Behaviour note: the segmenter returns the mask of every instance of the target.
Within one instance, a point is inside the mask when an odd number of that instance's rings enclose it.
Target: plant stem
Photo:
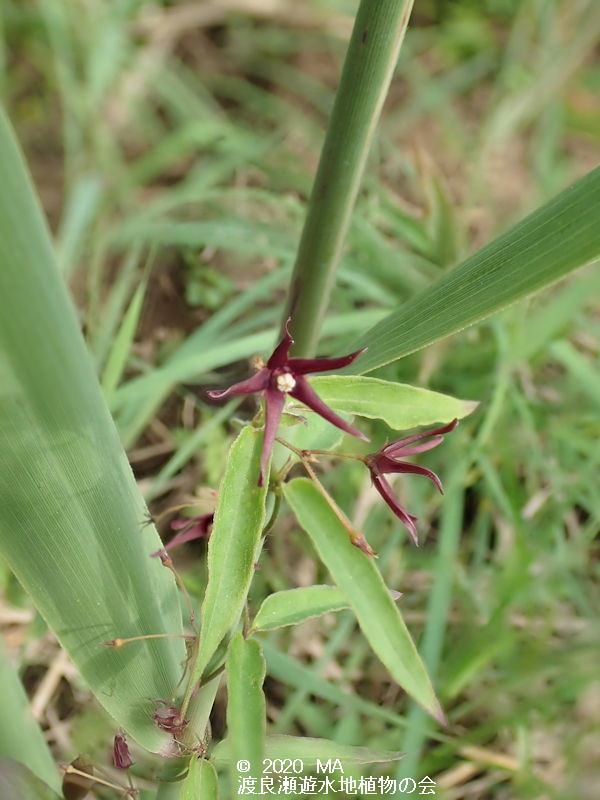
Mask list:
[[[391,80],[414,0],[361,0],[346,57],[309,204],[307,215],[291,280],[283,322],[291,315],[292,321],[291,330],[295,340],[294,355],[309,356],[314,354],[352,212],[375,129]]]

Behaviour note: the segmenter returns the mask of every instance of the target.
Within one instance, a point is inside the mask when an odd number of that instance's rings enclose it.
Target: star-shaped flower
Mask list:
[[[263,486],[268,462],[287,395],[301,402],[337,427],[365,441],[369,441],[367,437],[336,414],[325,404],[310,385],[304,375],[339,369],[352,363],[366,348],[339,358],[290,358],[289,351],[294,342],[289,332],[290,318],[286,323],[284,336],[265,365],[250,379],[237,383],[223,391],[210,391],[208,395],[216,400],[230,395],[263,392],[265,400],[265,426],[260,475],[258,485]]]
[[[436,429],[405,437],[388,445],[376,454],[372,454],[365,457],[365,463],[369,468],[374,486],[394,513],[408,529],[415,544],[418,545],[418,537],[416,527],[417,518],[401,506],[393,493],[390,485],[384,476],[391,473],[406,473],[422,475],[429,478],[443,495],[442,485],[437,475],[424,467],[400,460],[400,458],[424,452],[438,446],[443,440],[443,435],[453,430],[459,424],[456,419],[447,425]],[[414,443],[429,437],[434,437],[429,441],[415,445]]]

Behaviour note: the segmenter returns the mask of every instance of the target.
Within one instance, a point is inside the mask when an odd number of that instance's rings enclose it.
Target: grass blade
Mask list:
[[[512,303],[552,284],[571,272],[600,256],[600,167],[598,167],[456,267],[369,330],[355,345],[370,347],[357,364],[362,372],[369,372],[482,320]]]
[[[0,796],[12,800],[62,800],[58,794],[22,764],[9,758],[1,758],[0,763]]]
[[[109,714],[148,750],[160,751],[166,738],[153,724],[151,698],[168,696],[179,678],[186,648],[179,639],[154,640],[116,650],[100,646],[103,640],[144,634],[181,633],[181,614],[174,580],[149,554],[161,545],[154,527],[142,525],[147,512],[104,401],[69,298],[53,258],[49,236],[17,146],[4,117],[0,115],[0,293],[7,306],[0,319],[0,435],[3,445],[0,473],[3,495],[0,507],[0,552]]]
[[[53,758],[39,726],[31,713],[28,698],[16,672],[9,659],[0,636],[0,692],[3,699],[0,708],[0,757],[11,758],[20,762],[39,778],[55,790],[60,791],[61,781]]]
[[[406,723],[404,718],[392,710],[383,707],[362,697],[342,688],[338,684],[323,677],[313,668],[300,663],[292,657],[280,651],[264,640],[263,650],[267,663],[269,675],[300,691],[307,692],[328,702],[363,714],[369,717],[382,720],[397,727],[404,727]]]
[[[272,759],[301,760],[305,769],[316,766],[320,762],[339,759],[345,767],[379,763],[388,763],[402,759],[404,754],[392,751],[382,751],[365,747],[348,745],[321,738],[301,737],[285,735],[274,735],[265,737],[265,757]],[[215,748],[213,759],[217,765],[230,763],[231,757],[231,745],[229,740],[224,740]]]
[[[106,400],[109,403],[119,383],[126,366],[139,321],[146,290],[146,284],[144,280],[137,288],[117,333],[106,364],[104,370],[102,380],[102,386]]]

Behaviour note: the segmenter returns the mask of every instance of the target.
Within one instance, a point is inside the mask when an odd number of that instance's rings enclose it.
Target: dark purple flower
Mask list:
[[[162,705],[162,708],[158,708],[153,716],[153,720],[160,729],[170,733],[176,737],[182,734],[188,724],[188,720],[184,719],[175,705],[171,702],[160,700],[153,701]]]
[[[190,518],[180,518],[172,521],[170,525],[171,529],[181,531],[166,545],[158,551],[151,554],[151,557],[161,557],[162,554],[190,541],[203,538],[209,539],[210,531],[214,518],[214,512]]]
[[[442,427],[403,438],[384,447],[380,452],[366,456],[365,461],[370,470],[373,484],[393,512],[408,529],[415,544],[418,545],[418,537],[416,527],[417,518],[402,507],[394,496],[390,485],[384,476],[391,473],[405,473],[422,475],[430,479],[443,495],[441,482],[436,474],[425,468],[399,459],[403,457],[414,455],[431,449],[442,443],[443,435],[453,430],[459,424],[456,419],[447,425]],[[414,443],[429,437],[434,437],[429,441],[414,445]]]
[[[284,336],[265,365],[250,379],[237,383],[223,391],[210,391],[208,396],[218,399],[234,394],[247,394],[263,392],[265,399],[265,426],[260,475],[258,485],[263,485],[267,465],[287,395],[303,403],[324,418],[342,430],[369,442],[367,437],[336,414],[320,399],[305,377],[306,374],[340,369],[352,363],[366,348],[340,358],[316,358],[310,359],[289,357],[289,351],[294,342],[289,332],[290,318],[286,323]]]
[[[113,746],[113,761],[116,768],[121,769],[128,769],[133,763],[125,737],[124,732],[121,732],[115,735]]]

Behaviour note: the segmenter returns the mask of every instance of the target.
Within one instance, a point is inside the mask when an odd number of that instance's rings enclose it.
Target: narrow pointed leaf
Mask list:
[[[16,670],[10,662],[1,635],[0,638],[0,692],[2,699],[0,706],[0,757],[16,759],[52,788],[59,791],[61,784],[60,776],[41,729],[31,713],[29,701]]]
[[[186,648],[180,639],[153,640],[116,649],[101,646],[102,641],[143,634],[181,633],[181,615],[174,579],[150,554],[161,545],[154,527],[143,525],[147,512],[105,403],[69,297],[54,260],[49,236],[15,141],[4,117],[0,116],[0,293],[6,308],[0,316],[0,483],[3,492],[0,507],[0,552],[56,635],[103,706],[117,723],[149,750],[160,750],[166,738],[152,723],[153,706],[149,698],[168,696],[179,679]]]
[[[296,479],[285,486],[284,493],[300,524],[310,536],[321,558],[354,611],[363,633],[392,676],[406,692],[438,721],[443,720],[443,715],[425,668],[402,618],[374,562],[349,542],[348,533],[316,487],[308,479]]]
[[[356,345],[369,347],[355,367],[346,368],[346,372],[369,372],[482,320],[514,302],[549,286],[574,270],[600,257],[600,166],[585,176],[447,273],[433,284],[386,317],[357,340]]]
[[[222,641],[239,619],[254,572],[254,564],[257,556],[261,532],[264,524],[266,487],[258,487],[257,482],[260,471],[263,432],[249,426],[244,428],[230,450],[226,470],[219,491],[219,498],[208,550],[208,566],[209,578],[202,609],[202,624],[198,651],[194,668],[194,676],[199,678]]]
[[[61,800],[61,796],[21,763],[9,758],[0,758],[0,797],[10,800]]]
[[[227,717],[228,732],[231,749],[230,769],[232,782],[232,789],[237,790],[238,772],[236,765],[241,760],[249,761],[250,769],[243,775],[256,779],[259,785],[263,770],[266,704],[263,689],[266,667],[260,644],[257,640],[245,640],[239,631],[233,637],[229,646],[227,660],[227,680],[228,694]]]
[[[322,762],[339,759],[344,767],[378,763],[388,763],[402,759],[404,754],[393,751],[382,751],[371,748],[343,744],[320,738],[300,737],[284,735],[272,735],[265,738],[265,757],[271,759],[301,759],[306,770],[316,766],[318,761]],[[230,763],[231,755],[231,745],[228,738],[219,743],[214,750],[212,758],[218,766]]]
[[[320,698],[329,702],[365,715],[369,718],[380,719],[398,727],[407,725],[405,719],[391,708],[387,708],[365,699],[348,688],[342,688],[339,683],[328,680],[322,676],[314,666],[308,666],[264,641],[263,646],[263,652],[265,656],[269,675],[287,685]]]
[[[102,386],[107,403],[109,403],[126,367],[141,313],[146,290],[146,283],[142,282],[136,290],[116,335],[105,367],[102,379]]]
[[[296,624],[323,614],[349,608],[348,599],[338,587],[322,585],[316,585],[277,592],[267,597],[263,602],[253,622],[252,630],[268,630]]]
[[[393,429],[402,430],[438,422],[449,422],[456,418],[460,419],[470,414],[477,406],[477,402],[462,400],[440,393],[408,385],[362,376],[347,376],[338,375],[311,378],[312,386],[327,404],[338,410],[373,419],[382,419]]]

